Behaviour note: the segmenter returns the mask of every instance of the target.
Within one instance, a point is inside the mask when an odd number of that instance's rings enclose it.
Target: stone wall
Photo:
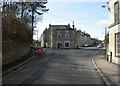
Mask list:
[[[24,56],[30,52],[31,48],[30,44],[31,46],[31,43],[4,43],[6,42],[2,43],[2,65],[5,65],[13,62],[22,58],[24,57],[22,56]]]

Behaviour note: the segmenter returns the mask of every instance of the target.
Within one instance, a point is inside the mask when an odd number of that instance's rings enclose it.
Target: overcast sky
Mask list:
[[[105,39],[104,38],[104,28],[107,27],[108,27],[108,12],[107,8],[103,8],[100,6],[104,5],[108,5],[107,4],[106,2],[109,0],[97,0],[99,1],[95,0],[70,0],[69,2],[65,0],[60,1],[50,0],[52,1],[48,1],[47,5],[46,3],[47,8],[49,8],[49,10],[48,12],[43,14],[43,16],[42,21],[38,21],[37,26],[35,29],[39,31],[38,33],[40,38],[40,35],[44,30],[47,26],[48,29],[49,24],[54,25],[68,25],[69,22],[72,27],[72,23],[74,20],[75,26],[78,30],[81,29],[81,30],[86,32],[90,34],[92,38],[97,38],[101,40]],[[34,35],[34,39],[38,38],[36,37],[38,36]]]

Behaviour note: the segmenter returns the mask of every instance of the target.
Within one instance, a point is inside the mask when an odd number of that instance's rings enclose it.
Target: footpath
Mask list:
[[[92,60],[95,66],[96,66],[98,71],[103,78],[103,79],[107,85],[108,86],[120,86],[120,66],[116,64],[110,62],[106,60],[105,56],[102,52],[101,54],[97,54]]]

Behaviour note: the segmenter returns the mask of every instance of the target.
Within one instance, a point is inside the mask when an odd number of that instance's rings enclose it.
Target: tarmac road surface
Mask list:
[[[29,64],[23,68],[22,68],[15,73],[14,73],[10,76],[3,80],[3,84],[93,84],[96,86],[105,86],[102,84],[104,84],[102,80],[94,66],[91,61],[94,56],[95,55],[99,52],[103,51],[102,50],[96,49],[46,49],[44,54],[37,56],[35,60],[34,60]]]

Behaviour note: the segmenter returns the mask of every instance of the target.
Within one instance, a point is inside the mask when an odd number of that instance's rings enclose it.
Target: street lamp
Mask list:
[[[108,8],[108,11],[111,11],[108,5],[110,3],[108,2],[107,1],[107,5],[103,5],[100,7],[104,8]]]
[[[103,39],[104,44],[104,48],[106,48],[107,50],[106,43],[107,38],[106,40],[107,32],[107,27],[104,27],[104,41]],[[108,4],[110,3],[108,2],[107,1],[107,5],[103,5],[100,7],[105,8],[107,8],[109,12],[110,10]]]

